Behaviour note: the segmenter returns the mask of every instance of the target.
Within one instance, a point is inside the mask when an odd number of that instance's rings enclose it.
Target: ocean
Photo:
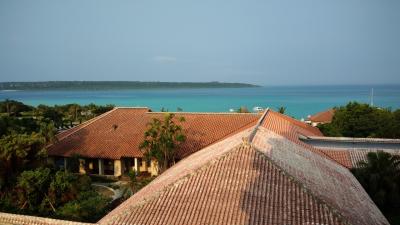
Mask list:
[[[172,111],[177,111],[178,107],[185,111],[196,112],[229,112],[230,109],[237,109],[242,106],[244,106],[251,110],[256,106],[275,109],[281,106],[286,107],[286,114],[300,119],[305,118],[309,115],[336,106],[344,105],[350,101],[356,101],[364,103],[370,103],[371,99],[371,89],[374,88],[373,102],[375,106],[386,108],[396,109],[400,108],[400,85],[387,85],[351,86],[348,85],[344,86],[279,86],[248,88],[222,88],[200,89],[174,89],[127,90],[109,91],[101,90],[95,91],[0,91],[0,100],[9,99],[21,101],[26,104],[35,105],[44,104],[49,105],[73,103],[84,104],[92,103],[105,105],[106,104],[113,104],[117,106],[145,106],[150,108],[154,111],[158,111],[162,108]]]

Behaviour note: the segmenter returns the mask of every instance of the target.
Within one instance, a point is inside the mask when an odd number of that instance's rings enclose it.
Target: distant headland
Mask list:
[[[118,90],[141,89],[161,89],[194,88],[233,88],[256,87],[260,86],[251,84],[243,83],[236,83],[214,82],[153,82],[131,81],[45,81],[43,82],[0,82],[0,90]]]

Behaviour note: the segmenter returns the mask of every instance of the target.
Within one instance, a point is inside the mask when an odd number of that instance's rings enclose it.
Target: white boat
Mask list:
[[[256,112],[260,112],[264,111],[264,108],[259,106],[255,106],[254,108],[253,106],[253,111]]]

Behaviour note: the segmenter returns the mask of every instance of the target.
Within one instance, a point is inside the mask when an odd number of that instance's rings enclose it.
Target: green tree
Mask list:
[[[284,114],[285,114],[286,109],[287,108],[282,106],[277,108],[279,113]]]
[[[42,106],[38,106],[43,117],[45,119],[54,123],[54,125],[58,128],[63,127],[63,114],[61,113],[53,107]]]
[[[5,101],[1,101],[0,104],[0,113],[6,113],[11,116],[18,116],[21,112],[25,112],[32,111],[33,109],[33,107],[26,105],[21,102],[13,100],[6,99]]]
[[[49,197],[51,201],[56,207],[75,199],[78,192],[78,188],[76,186],[77,181],[77,177],[70,173],[65,171],[57,171],[54,176],[50,184],[48,189],[49,193]]]
[[[335,109],[335,114],[331,123],[327,124],[319,125],[319,127],[324,134],[328,136],[364,137],[387,138],[400,138],[400,127],[399,110],[393,112],[389,109],[383,109],[369,106],[368,104],[362,104],[355,102],[351,102],[346,105]]]
[[[248,107],[242,106],[236,111],[239,113],[250,113],[250,111],[246,108]]]
[[[106,212],[108,203],[111,200],[100,195],[96,191],[90,190],[92,191],[88,191],[80,192],[76,200],[67,203],[58,209],[56,214],[58,217],[70,220],[82,221],[91,222],[96,222],[102,217],[103,217]]]
[[[31,211],[37,211],[39,207],[37,206],[43,206],[47,205],[55,211],[55,209],[50,200],[47,194],[48,188],[50,183],[52,179],[51,174],[51,170],[48,168],[40,168],[35,170],[29,170],[22,172],[20,176],[18,177],[17,188],[19,188],[19,202],[18,204],[22,210],[23,209],[27,208]],[[39,211],[43,211],[40,208]]]
[[[96,116],[102,114],[111,110],[115,107],[115,105],[109,104],[108,105],[102,106],[103,105],[97,106],[96,106],[93,112]]]
[[[156,159],[158,163],[159,171],[162,172],[166,170],[170,166],[175,163],[176,155],[176,149],[177,145],[185,141],[186,137],[181,126],[177,124],[174,119],[174,114],[166,113],[164,115],[164,120],[160,120],[156,118],[153,119],[152,122],[148,124],[148,129],[145,133],[145,139],[140,145],[140,149],[144,150],[145,157],[148,159]],[[185,118],[181,117],[179,119],[180,122],[184,122]]]
[[[45,140],[40,134],[34,133],[32,134],[14,134],[3,136],[0,140],[0,190],[22,171],[26,169],[32,168],[36,166],[39,162],[43,162],[43,160],[47,157],[47,153],[45,147]]]
[[[392,155],[388,153],[381,151],[376,152],[372,152],[368,153],[367,160],[359,163],[359,167],[352,170],[355,176],[370,196],[375,203],[382,209],[389,209],[395,207],[399,207],[400,201],[400,157],[396,155]]]
[[[40,125],[40,129],[39,133],[44,139],[46,143],[51,143],[55,141],[56,139],[56,129],[53,123],[52,122],[48,123],[43,123],[43,121]]]

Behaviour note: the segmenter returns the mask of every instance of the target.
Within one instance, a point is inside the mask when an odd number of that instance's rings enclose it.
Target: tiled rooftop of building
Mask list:
[[[99,224],[127,224],[131,223],[144,224],[351,224],[356,225],[389,224],[385,218],[350,172],[330,159],[309,150],[299,143],[290,140],[265,126],[272,113],[266,116],[263,125],[255,128],[256,132],[251,144],[247,141],[252,129],[237,134],[197,152],[189,156],[168,170],[147,186],[101,220]]]
[[[393,154],[400,155],[400,140],[398,139],[365,138],[334,137],[308,136],[300,136],[300,140],[321,150],[332,158],[336,161],[348,168],[353,168],[357,167],[359,162],[366,160],[366,155],[370,152],[384,151]]]
[[[313,115],[309,116],[308,120],[312,122],[323,123],[327,123],[331,122],[335,113],[335,111],[334,109],[330,109],[322,112],[319,112]]]
[[[306,139],[311,140],[330,142],[334,142],[338,143],[338,142],[357,143],[361,143],[359,142],[368,143],[388,143],[399,144],[400,146],[400,139],[396,139],[376,138],[365,138],[345,137],[335,137],[317,136],[307,136]]]
[[[88,225],[91,223],[85,223],[70,221],[54,219],[40,217],[21,215],[5,213],[0,212],[0,224],[3,225]]]
[[[49,147],[49,155],[58,156],[69,156],[72,154],[78,154],[84,157],[118,159],[122,157],[142,157],[143,155],[139,148],[140,143],[144,140],[144,133],[147,128],[147,124],[154,118],[158,118],[162,119],[164,113],[153,113],[147,108],[117,108],[113,110],[85,123],[57,135],[58,142]],[[187,141],[178,148],[178,156],[182,158],[215,142],[249,127],[254,125],[262,114],[217,113],[187,113],[177,112],[175,117],[185,117],[185,122],[180,123],[182,126],[187,137]]]

